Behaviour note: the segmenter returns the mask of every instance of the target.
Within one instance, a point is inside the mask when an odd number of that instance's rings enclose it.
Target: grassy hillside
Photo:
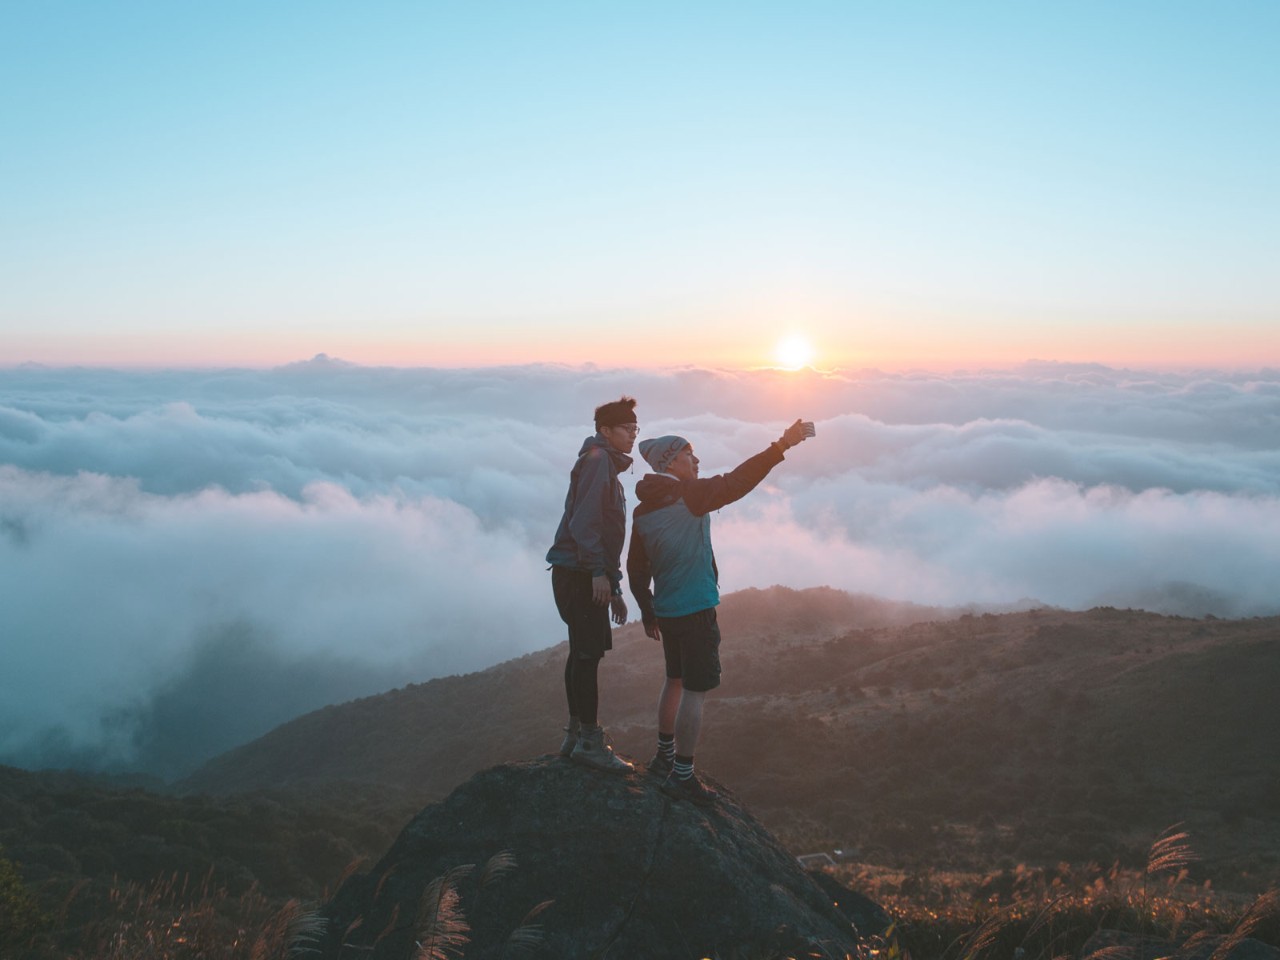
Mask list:
[[[473,674],[442,678],[314,712],[283,725],[260,739],[212,760],[180,785],[185,789],[221,793],[298,783],[347,780],[405,785],[438,799],[473,773],[497,763],[540,755],[558,747],[564,722],[563,666],[568,646],[563,644]],[[746,591],[729,596],[720,615],[728,647],[750,648],[781,636],[810,640],[832,636],[855,627],[890,625],[941,615],[941,611],[909,605],[896,605],[825,588],[799,592],[776,587],[769,591]],[[614,632],[614,647],[601,668],[602,719],[625,750],[647,750],[652,708],[663,671],[660,647],[645,637],[638,623]]]
[[[996,908],[1005,919],[1001,938],[1032,937],[1014,920],[1065,910],[1060,939],[1031,953],[1051,957],[1101,927],[1176,931],[1195,910],[1199,929],[1225,933],[1248,902],[1203,888],[1256,892],[1280,882],[1280,766],[1275,745],[1280,725],[1280,620],[1191,620],[1104,608],[1081,613],[1046,610],[967,616],[890,605],[830,591],[772,590],[733,594],[723,606],[725,682],[710,703],[699,767],[725,784],[797,853],[838,848],[857,852],[840,870],[853,886],[889,906],[915,956],[957,956],[964,943],[985,938]],[[321,897],[357,857],[380,855],[412,814],[481,768],[554,750],[561,725],[563,646],[467,676],[442,679],[309,714],[210,764],[187,787],[203,790],[180,796],[65,774],[0,769],[0,929],[0,957],[9,944],[26,944],[24,957],[127,957],[246,957],[260,955],[259,940],[287,899]],[[602,674],[605,718],[621,750],[643,760],[652,752],[653,706],[661,676],[660,650],[634,625],[620,631]],[[1153,836],[1181,821],[1198,856],[1172,899],[1149,892],[1144,867]]]
[[[256,887],[271,895],[316,897],[355,859],[380,854],[422,803],[407,791],[350,784],[330,784],[322,793],[289,789],[226,797],[178,796],[116,785],[71,773],[24,771],[0,766],[0,846],[7,857],[22,862],[26,879],[35,884],[66,878],[114,877],[125,882],[146,882],[161,874],[177,873],[199,878],[211,873],[215,882],[236,896]]]
[[[1202,621],[1105,608],[1079,613],[1045,610],[936,619],[942,612],[906,609],[829,590],[773,590],[732,594],[721,609],[725,682],[709,703],[699,767],[728,785],[794,849],[855,848],[874,862],[978,869],[1002,860],[1046,863],[1120,857],[1141,860],[1150,838],[1174,822],[1185,822],[1204,860],[1195,870],[1247,888],[1276,881],[1280,868],[1280,764],[1275,747],[1280,718],[1280,620]],[[560,739],[563,645],[468,676],[442,679],[312,713],[210,763],[184,786],[195,790],[225,791],[348,780],[394,785],[434,799],[487,765],[550,752]],[[602,667],[602,716],[620,751],[643,760],[652,752],[653,704],[661,679],[661,652],[634,624],[615,632],[615,648]]]
[[[420,798],[393,788],[334,783],[317,792],[289,789],[230,797],[173,796],[64,772],[32,772],[0,766],[0,958],[69,956],[73,947],[91,957],[171,956],[159,944],[195,943],[195,936],[231,944],[246,931],[259,932],[288,898],[317,899],[332,891],[348,867],[381,855],[422,804]],[[6,864],[18,864],[12,883],[4,885]]]

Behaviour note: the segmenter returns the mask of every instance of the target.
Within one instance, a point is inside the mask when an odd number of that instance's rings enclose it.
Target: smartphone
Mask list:
[[[801,425],[803,433],[806,438],[811,438],[816,436],[816,430],[814,422],[808,421],[803,421]]]

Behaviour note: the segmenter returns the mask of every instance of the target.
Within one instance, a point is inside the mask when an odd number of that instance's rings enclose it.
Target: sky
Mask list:
[[[736,367],[770,364],[777,340],[792,332],[809,337],[821,368],[948,369],[1014,365],[1032,359],[1162,368],[1245,368],[1279,363],[1280,179],[1279,6],[1268,2],[893,3],[309,3],[5,2],[0,12],[0,362],[140,368],[283,365],[322,353],[369,365],[460,367],[532,363]]]
[[[471,671],[564,641],[544,561],[560,516],[570,467],[598,404],[626,393],[637,397],[641,437],[676,433],[692,440],[705,476],[724,471],[767,446],[796,416],[815,420],[817,436],[792,450],[759,488],[711,517],[721,589],[827,586],[888,599],[959,608],[1132,606],[1185,617],[1280,615],[1280,370],[1206,376],[1045,362],[979,374],[682,369],[666,371],[550,365],[473,368],[374,368],[321,357],[276,368],[138,371],[29,367],[0,372],[0,610],[5,611],[0,680],[0,763],[144,770],[170,778],[305,711],[448,674]],[[620,477],[632,505],[641,462]]]
[[[145,770],[169,778],[308,709],[494,663],[561,642],[543,563],[563,500],[567,472],[597,404],[626,393],[639,398],[642,437],[674,432],[692,437],[706,471],[728,470],[802,416],[819,428],[757,492],[714,518],[723,589],[821,586],[940,606],[1135,606],[1183,616],[1280,614],[1280,459],[1280,225],[1280,5],[1266,2],[888,3],[169,3],[0,0],[0,763]]]

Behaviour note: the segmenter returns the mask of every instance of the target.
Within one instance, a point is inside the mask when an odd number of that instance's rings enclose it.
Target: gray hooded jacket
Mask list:
[[[625,538],[626,512],[625,493],[617,475],[631,466],[632,458],[612,447],[598,432],[584,441],[572,470],[562,518],[546,560],[553,565],[586,572],[593,576],[608,575],[614,589],[621,584],[621,554]]]

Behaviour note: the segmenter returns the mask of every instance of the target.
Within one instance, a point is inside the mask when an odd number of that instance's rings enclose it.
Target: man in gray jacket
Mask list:
[[[647,769],[664,778],[663,791],[701,805],[711,805],[718,796],[694,776],[694,752],[700,733],[705,694],[720,684],[719,633],[715,608],[719,602],[718,575],[711,543],[709,514],[751,492],[784,457],[784,452],[812,435],[812,425],[796,420],[775,443],[726,474],[699,479],[699,461],[685,437],[665,436],[640,442],[640,453],[657,473],[644,476],[635,487],[639,504],[635,509],[627,566],[630,588],[639,606],[646,635],[662,642],[667,673],[658,708],[658,751]]]
[[[546,560],[551,564],[553,593],[559,614],[568,627],[569,651],[564,672],[569,719],[560,749],[561,755],[587,765],[615,772],[630,772],[632,765],[614,754],[598,721],[598,666],[606,651],[612,648],[610,618],[619,626],[627,621],[627,607],[621,591],[621,557],[626,525],[626,498],[617,474],[631,466],[631,452],[638,430],[634,399],[626,396],[595,409],[596,434],[584,441],[572,470],[562,518]]]

